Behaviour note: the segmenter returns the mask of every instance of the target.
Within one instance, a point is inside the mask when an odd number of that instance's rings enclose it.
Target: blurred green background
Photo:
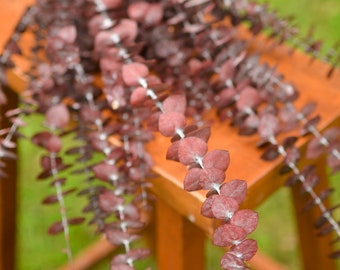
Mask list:
[[[42,197],[54,193],[54,188],[49,186],[47,182],[36,182],[35,177],[40,170],[38,165],[39,163],[40,149],[24,141],[20,141],[20,175],[18,191],[19,200],[17,250],[17,270],[55,269],[66,261],[66,255],[62,253],[64,245],[63,235],[53,236],[48,236],[46,232],[51,223],[59,220],[59,210],[56,205],[48,206],[41,205]],[[300,269],[294,223],[288,189],[283,187],[261,206],[257,210],[260,215],[259,227],[252,237],[258,240],[260,249],[276,260],[286,265],[288,269],[295,270]],[[296,24],[304,34],[311,24],[316,26],[316,36],[322,38],[328,47],[340,40],[340,0],[273,0],[260,2],[269,2],[272,7],[278,10],[279,14],[286,15],[294,14]],[[76,253],[97,238],[93,234],[93,228],[81,225],[71,228],[71,238],[72,248]],[[85,204],[84,199],[74,199],[74,196],[66,196],[66,203],[69,216],[77,216],[81,214],[80,210]],[[208,255],[207,270],[219,269],[218,261],[221,251],[211,246],[208,240],[207,251]],[[39,123],[39,119],[30,119],[28,127],[23,130],[27,136],[34,133],[35,128],[41,128],[33,124]],[[340,175],[332,177],[332,185],[337,186],[338,190],[333,196],[339,203],[340,193]],[[95,266],[95,270],[108,269],[109,259]],[[83,180],[75,178],[71,186],[77,186]]]

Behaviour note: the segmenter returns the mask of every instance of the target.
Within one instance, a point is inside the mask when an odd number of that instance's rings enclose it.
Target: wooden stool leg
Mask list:
[[[335,260],[329,259],[328,256],[332,250],[332,246],[328,243],[335,238],[332,234],[326,236],[318,237],[317,232],[313,225],[317,218],[320,217],[320,210],[316,207],[306,212],[302,213],[301,210],[310,197],[307,194],[301,195],[301,186],[297,186],[293,187],[292,192],[294,206],[298,232],[299,236],[301,254],[303,263],[303,269],[310,270],[324,269],[331,270],[336,269]],[[318,169],[317,167],[318,175],[322,178],[320,184],[315,188],[319,191],[328,187],[328,181],[326,171],[325,159],[318,161]]]
[[[9,177],[5,179],[0,179],[0,269],[15,269],[15,236],[16,224],[15,220],[16,214],[16,180],[17,176],[16,171],[16,161],[11,160],[6,162],[6,167],[5,169]],[[9,126],[8,120],[4,117],[4,112],[9,109],[14,108],[17,106],[18,99],[16,94],[11,91],[7,91],[8,105],[1,107],[1,128]]]
[[[185,270],[189,269],[202,270],[205,268],[205,256],[204,245],[205,235],[203,231],[160,200],[158,200],[156,208],[156,224],[157,242],[156,246],[157,250],[158,269],[165,270]]]

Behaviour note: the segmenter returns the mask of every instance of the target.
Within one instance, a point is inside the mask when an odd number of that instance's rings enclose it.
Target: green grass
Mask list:
[[[35,177],[39,171],[39,158],[41,151],[30,143],[20,142],[20,174],[18,194],[19,202],[18,227],[18,251],[17,270],[55,269],[66,261],[66,255],[62,253],[64,242],[62,235],[54,236],[48,236],[46,230],[52,222],[59,220],[59,209],[55,206],[44,206],[40,203],[44,196],[55,192],[45,181],[37,182]],[[260,248],[275,259],[287,265],[288,269],[295,270],[300,269],[294,223],[288,189],[283,188],[257,209],[260,215],[259,227],[252,237],[258,240]],[[282,15],[295,14],[296,22],[305,33],[309,24],[316,24],[316,36],[325,39],[327,45],[333,44],[340,39],[340,0],[272,0],[271,5],[280,11]],[[76,253],[97,238],[93,234],[93,228],[83,225],[71,228],[71,238],[72,248]],[[76,201],[72,195],[65,199],[70,216],[80,215],[79,210],[85,205],[85,201],[77,197]],[[207,249],[208,256],[207,269],[211,270],[219,269],[217,261],[220,257],[221,251],[208,244]],[[332,184],[337,187],[337,192],[333,195],[333,199],[340,198],[340,175],[332,177]],[[95,267],[94,270],[108,269],[108,259]],[[25,134],[32,134],[35,130],[25,128]],[[83,179],[76,179],[72,185],[78,185]],[[31,123],[37,123],[36,119]]]

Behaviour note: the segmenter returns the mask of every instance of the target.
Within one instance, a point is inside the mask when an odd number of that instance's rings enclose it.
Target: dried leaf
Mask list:
[[[245,199],[247,191],[247,185],[246,181],[242,180],[230,180],[222,185],[220,189],[220,194],[234,199],[240,204]]]
[[[209,190],[214,189],[219,190],[221,185],[223,182],[225,178],[225,172],[221,170],[213,168],[204,168],[201,172],[200,177],[200,181],[199,183],[201,187],[201,189],[205,190]]]
[[[215,217],[212,211],[212,204],[214,199],[220,195],[214,194],[210,196],[203,202],[201,209],[201,215],[202,215],[209,218],[215,218]]]
[[[172,95],[168,97],[163,101],[163,109],[165,113],[168,112],[176,112],[180,113],[184,115],[186,107],[186,99],[184,95]]]
[[[212,203],[211,208],[213,214],[215,218],[224,220],[228,220],[232,218],[235,212],[239,209],[239,205],[237,201],[232,198],[225,196],[221,195],[216,197],[215,197]],[[236,225],[238,224],[233,224]]]
[[[208,147],[205,141],[196,137],[188,137],[181,140],[180,139],[178,153],[180,162],[185,165],[187,165],[196,164],[200,159],[201,161],[207,151]]]
[[[200,181],[200,177],[202,173],[202,169],[198,168],[191,168],[186,175],[184,179],[184,189],[187,191],[191,191],[200,190],[201,188]]]
[[[42,204],[52,204],[58,202],[58,196],[56,194],[52,194],[54,195],[51,195],[43,199]],[[77,189],[75,188],[73,188],[62,192],[62,196],[64,196],[73,192]],[[59,181],[61,180],[59,179],[58,179]]]
[[[227,270],[245,270],[249,269],[245,264],[243,260],[240,258],[236,256],[231,252],[227,252],[222,256],[221,260],[220,265],[222,269]]]
[[[213,150],[207,153],[206,153],[203,159],[203,167],[206,169],[214,168],[219,170],[226,171],[229,165],[230,161],[229,152],[225,150]]]
[[[259,134],[262,139],[269,139],[279,133],[280,129],[280,125],[279,121],[277,117],[271,114],[266,114],[262,116],[260,120],[258,130]]]
[[[237,98],[236,105],[237,109],[241,111],[246,111],[247,113],[250,109],[251,111],[254,109],[260,104],[262,100],[260,96],[258,91],[252,87],[248,86],[243,90],[241,92],[238,99]]]
[[[146,101],[148,99],[147,94],[147,89],[143,87],[138,87],[134,89],[130,97],[130,102],[131,106],[141,106],[145,100]]]
[[[103,162],[93,167],[93,169],[94,175],[99,179],[105,181],[115,181],[119,179],[119,175],[118,170],[116,165],[112,165],[105,162]]]
[[[122,67],[122,74],[124,82],[129,86],[136,86],[140,84],[140,80],[145,78],[149,73],[149,70],[147,66],[143,64],[137,62],[133,62],[133,63],[124,64]]]
[[[117,211],[117,208],[120,207],[124,206],[125,201],[123,198],[116,195],[111,191],[107,190],[104,190],[99,196],[99,204],[102,209],[107,212],[113,212]]]
[[[230,252],[231,253],[235,255],[236,257],[240,258],[245,261],[249,261],[256,253],[258,249],[257,243],[255,240],[251,239],[245,239],[240,243],[236,245],[231,247]]]
[[[264,152],[261,156],[261,159],[268,161],[270,161],[276,159],[280,155],[278,150],[278,146],[276,145],[270,145]]]
[[[178,112],[173,111],[173,112],[162,113],[159,117],[158,124],[159,131],[162,135],[167,137],[171,137],[175,135],[177,129],[181,130],[185,127],[186,121],[186,119],[184,115]]]
[[[216,228],[213,234],[213,244],[222,247],[226,247],[234,245],[243,240],[244,240],[247,235],[246,231],[242,228],[241,227],[230,224],[224,224]]]
[[[201,139],[206,142],[207,142],[210,136],[211,132],[210,128],[208,125],[207,127],[203,127],[193,131],[188,132],[186,135],[186,137],[196,137]]]
[[[69,43],[71,44],[75,42],[77,35],[77,31],[75,25],[68,25],[59,29],[58,33],[57,31],[57,36],[63,40],[64,42]]]
[[[120,246],[122,244],[129,242],[131,242],[139,238],[139,236],[137,235],[133,235],[127,232],[124,232],[120,230],[106,230],[105,233],[107,240],[112,244],[116,246]]]
[[[234,225],[238,226],[242,228],[249,234],[255,230],[257,226],[258,222],[258,215],[255,211],[247,209],[243,209],[238,211],[232,216],[230,223]]]
[[[135,270],[135,268],[130,266],[126,264],[118,264],[120,265],[113,264],[112,266],[111,264],[110,270]]]

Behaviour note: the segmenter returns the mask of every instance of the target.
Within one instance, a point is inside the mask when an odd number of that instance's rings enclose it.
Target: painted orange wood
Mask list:
[[[156,240],[157,238],[156,250],[158,265],[158,269],[167,270],[185,270],[189,269],[202,270],[205,268],[205,258],[204,245],[205,235],[203,231],[199,229],[196,225],[184,217],[166,203],[165,204],[160,197],[157,202],[156,209]]]
[[[16,243],[15,245],[16,217],[16,193],[17,165],[15,160],[6,160],[6,172],[8,175],[8,177],[4,179],[0,179],[0,269],[15,269],[15,251]],[[15,108],[16,108],[18,100],[17,96],[14,92],[8,91],[7,96],[9,101],[7,105],[1,108],[0,107],[0,112]],[[4,127],[8,127],[10,124],[6,118],[2,118],[0,124],[0,128]]]

